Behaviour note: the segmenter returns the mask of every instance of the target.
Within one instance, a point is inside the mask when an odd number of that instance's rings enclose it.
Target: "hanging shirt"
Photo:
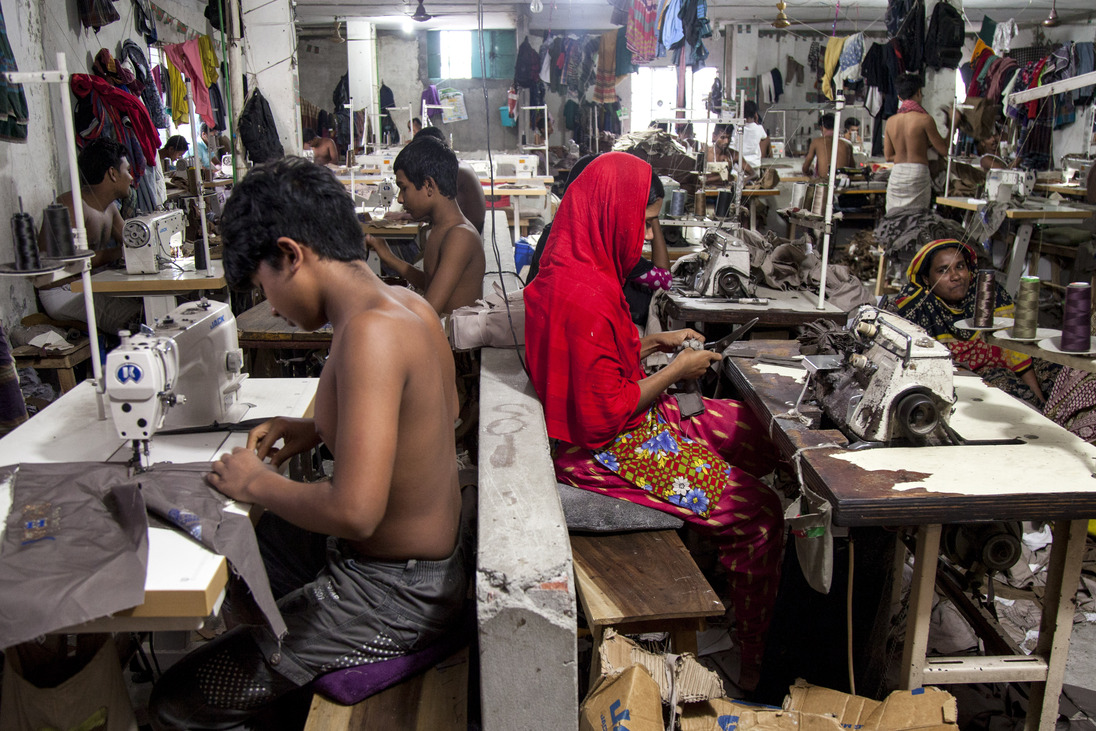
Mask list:
[[[199,43],[197,38],[184,43],[171,45],[164,47],[165,54],[176,68],[191,81],[192,94],[196,113],[209,128],[216,128],[216,120],[213,115],[209,99],[208,86],[205,82],[205,72]],[[183,118],[187,118],[189,113],[183,100]],[[174,109],[173,104],[173,119],[179,118]],[[185,86],[182,91],[185,96]]]

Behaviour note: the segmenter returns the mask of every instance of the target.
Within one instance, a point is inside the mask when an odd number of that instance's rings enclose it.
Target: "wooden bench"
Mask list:
[[[595,535],[573,535],[571,539],[578,597],[590,628],[594,646],[590,672],[591,688],[600,673],[599,647],[606,627],[613,627],[618,633],[668,632],[674,653],[697,652],[696,632],[703,628],[705,618],[724,615],[725,608],[675,531],[665,530]]]
[[[425,672],[397,684],[352,706],[341,705],[318,694],[314,695],[304,731],[348,731],[382,729],[386,731],[466,731],[468,722],[467,711],[469,651],[467,646]]]
[[[61,392],[66,393],[77,385],[75,376],[74,367],[90,358],[90,345],[87,337],[81,338],[68,349],[45,355],[37,348],[25,345],[14,348],[12,352],[17,368],[51,369],[56,371]]]

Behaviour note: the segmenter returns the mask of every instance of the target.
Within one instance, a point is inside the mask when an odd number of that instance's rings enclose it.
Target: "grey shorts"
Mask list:
[[[475,511],[465,510],[462,515],[461,530],[453,555],[438,561],[413,560],[394,562],[361,559],[344,541],[329,537],[326,541],[326,563],[313,579],[279,599],[278,604],[289,631],[280,642],[266,626],[253,626],[253,636],[270,665],[289,680],[304,685],[317,675],[341,668],[372,663],[416,652],[427,647],[458,622],[466,599],[473,551],[471,538]]]

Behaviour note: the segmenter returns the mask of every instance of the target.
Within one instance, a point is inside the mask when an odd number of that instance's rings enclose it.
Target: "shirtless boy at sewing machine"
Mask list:
[[[447,314],[460,307],[471,305],[482,295],[482,282],[486,266],[481,238],[475,228],[463,214],[456,200],[458,162],[454,153],[441,141],[420,135],[399,153],[393,164],[399,196],[398,200],[413,218],[429,224],[422,234],[425,238],[422,270],[395,256],[382,238],[365,236],[366,245],[377,252],[382,262],[421,291],[438,314]]]
[[[207,481],[227,496],[268,508],[256,530],[271,586],[289,630],[281,642],[264,626],[238,626],[182,660],[162,677],[149,702],[157,728],[221,728],[246,722],[279,697],[312,681],[319,673],[420,651],[450,629],[462,610],[467,584],[467,510],[462,514],[453,431],[457,398],[452,354],[437,317],[426,301],[409,290],[387,286],[367,267],[360,228],[348,193],[329,171],[299,158],[287,158],[254,168],[237,187],[225,208],[222,227],[226,275],[233,286],[261,286],[276,314],[305,329],[333,325],[332,349],[316,390],[315,419],[276,418],[250,431],[247,444],[214,462]],[[308,485],[282,476],[273,467],[324,442],[337,460],[334,477]]]

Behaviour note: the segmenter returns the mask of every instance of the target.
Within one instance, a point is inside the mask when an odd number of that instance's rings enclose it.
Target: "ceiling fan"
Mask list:
[[[424,0],[418,0],[417,8],[413,14],[409,17],[413,20],[419,22],[425,22],[435,17],[429,14],[428,14],[424,6]]]

